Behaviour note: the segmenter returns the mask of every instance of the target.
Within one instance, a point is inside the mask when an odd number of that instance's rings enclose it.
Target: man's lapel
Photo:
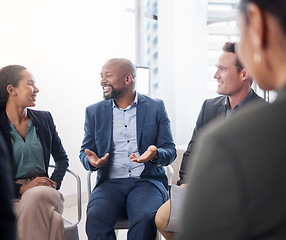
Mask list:
[[[105,113],[104,111],[103,115],[101,119],[102,119],[102,123],[105,126],[104,129],[106,132],[108,143],[108,149],[110,149],[111,145],[112,136],[113,128],[113,104],[112,100],[110,100],[105,102]]]
[[[147,106],[145,102],[146,101],[143,95],[142,97],[138,92],[138,104],[136,110],[136,119],[137,137],[137,141],[138,147],[140,141],[143,129],[146,113]]]
[[[223,97],[220,105],[217,110],[217,116],[223,115],[224,114],[225,116],[226,112],[225,105],[226,95],[224,98]]]

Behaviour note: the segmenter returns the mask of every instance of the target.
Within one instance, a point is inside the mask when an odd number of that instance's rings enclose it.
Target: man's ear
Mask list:
[[[247,70],[244,68],[243,70],[242,68],[240,75],[241,73],[242,79],[243,81],[248,79],[250,76]]]
[[[16,95],[14,88],[10,83],[7,87],[7,91],[9,94],[10,95]]]
[[[129,73],[125,76],[125,83],[128,84],[132,83],[133,81],[132,82],[133,77],[132,79],[132,75],[133,74]]]

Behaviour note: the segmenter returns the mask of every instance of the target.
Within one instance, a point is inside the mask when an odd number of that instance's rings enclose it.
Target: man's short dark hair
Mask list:
[[[235,47],[236,43],[234,42],[226,42],[223,47],[222,50],[225,52],[230,52],[235,54]],[[242,64],[239,60],[237,56],[236,54],[236,56],[236,60],[235,65],[236,67],[238,72],[242,72],[240,71],[244,68]]]

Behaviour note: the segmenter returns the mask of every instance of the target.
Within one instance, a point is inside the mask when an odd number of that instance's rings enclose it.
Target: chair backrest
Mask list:
[[[174,176],[174,170],[172,166],[170,165],[166,166],[165,167],[166,173],[168,178],[168,182],[169,188],[173,182]]]

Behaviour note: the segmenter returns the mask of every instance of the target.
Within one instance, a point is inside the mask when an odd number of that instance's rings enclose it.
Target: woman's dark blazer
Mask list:
[[[51,114],[46,111],[41,111],[28,109],[28,115],[34,125],[36,129],[36,132],[39,138],[43,148],[44,154],[46,174],[48,178],[48,170],[50,158],[51,154],[55,162],[55,169],[50,178],[57,183],[57,189],[59,189],[67,168],[69,164],[68,163],[68,157],[59,137]],[[9,130],[9,124],[7,116],[5,110],[0,113],[0,128],[2,132],[7,146],[12,160],[12,151],[11,136]],[[19,196],[19,191],[22,185],[15,183],[15,194],[17,199]]]

